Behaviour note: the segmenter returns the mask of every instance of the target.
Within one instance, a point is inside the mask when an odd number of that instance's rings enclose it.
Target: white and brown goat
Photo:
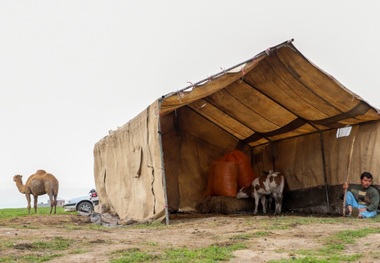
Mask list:
[[[263,173],[265,174],[253,180],[252,184],[248,187],[241,188],[237,194],[237,198],[244,198],[253,197],[255,200],[255,205],[254,214],[257,214],[259,201],[261,198],[261,202],[263,209],[263,213],[266,213],[266,196],[273,197],[275,204],[275,210],[274,214],[280,214],[281,212],[284,184],[285,186],[285,180],[284,175],[279,172],[270,171]]]

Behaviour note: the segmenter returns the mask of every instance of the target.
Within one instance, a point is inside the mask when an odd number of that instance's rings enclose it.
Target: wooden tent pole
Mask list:
[[[330,207],[328,183],[326,168],[326,163],[325,152],[323,136],[322,132],[320,131],[319,135],[320,135],[321,153],[322,162],[323,166],[323,172],[325,184],[325,192],[327,205],[328,213],[332,212],[331,211]]]
[[[166,176],[165,171],[165,164],[163,159],[164,153],[163,154],[162,136],[161,123],[161,119],[159,115],[160,110],[162,101],[160,100],[158,100],[158,116],[157,114],[158,122],[158,132],[159,142],[160,152],[161,166],[162,180],[164,197],[165,207],[165,219],[167,227],[169,224],[169,212],[168,207],[169,207],[168,203],[167,188]]]
[[[346,182],[344,183],[348,183],[349,176],[351,168],[351,163],[353,152],[354,144],[356,136],[354,136],[351,144],[351,148],[349,157],[349,161],[347,171]],[[344,218],[345,216],[345,210],[346,196],[347,188],[344,189],[343,204],[343,210],[342,214]]]

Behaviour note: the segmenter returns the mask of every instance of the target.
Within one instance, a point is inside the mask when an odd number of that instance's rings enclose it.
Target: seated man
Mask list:
[[[362,218],[369,218],[377,216],[377,210],[379,203],[379,192],[375,187],[371,186],[373,178],[372,174],[368,172],[363,172],[360,177],[361,181],[361,185],[355,185],[349,186],[348,182],[343,185],[343,189],[347,189],[346,196],[345,207],[349,210],[347,216]]]

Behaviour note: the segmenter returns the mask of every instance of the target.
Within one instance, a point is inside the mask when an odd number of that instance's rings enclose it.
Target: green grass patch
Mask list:
[[[52,250],[50,251],[59,250],[64,250],[70,247],[70,246],[73,242],[73,241],[69,239],[65,239],[61,237],[54,237],[52,240],[35,242],[31,243],[32,249],[35,250]]]
[[[70,250],[69,254],[83,254],[89,251],[86,249],[76,249],[71,251]]]
[[[341,217],[315,217],[309,216],[311,217],[293,216],[292,217],[286,216],[277,216],[279,217],[274,217],[267,220],[252,220],[252,218],[247,217],[245,224],[253,226],[253,228],[262,229],[269,231],[280,230],[286,230],[291,229],[298,225],[321,224],[331,224],[344,222],[345,218]]]
[[[380,233],[380,228],[362,228],[364,229],[354,230],[348,230],[340,232],[334,236],[334,239],[336,239],[332,241],[335,242],[335,240],[339,242],[347,244],[351,244],[355,243],[357,238],[361,238],[366,236],[370,234],[375,234]]]
[[[129,228],[136,229],[161,229],[166,228],[171,226],[166,226],[166,225],[158,221],[154,221],[152,222],[144,223],[140,223],[129,226]]]
[[[330,236],[325,242],[325,246],[317,252],[321,254],[327,255],[336,254],[340,253],[345,250],[347,244],[355,244],[357,239],[372,234],[380,233],[380,228],[362,228],[364,229],[352,230],[348,230],[342,231]]]
[[[233,257],[232,253],[236,250],[243,249],[247,247],[243,244],[239,243],[238,244],[214,245],[207,247],[198,249],[176,248],[172,248],[164,250],[161,254],[156,253],[140,251],[139,249],[133,248],[126,251],[118,251],[119,257],[110,261],[112,263],[120,263],[127,262],[134,263],[152,261],[171,263],[191,263],[195,262],[210,263],[229,260]]]
[[[155,247],[159,245],[157,242],[143,242],[142,244],[149,246],[151,246]]]
[[[13,262],[22,263],[33,263],[44,262],[52,260],[55,258],[62,256],[63,255],[58,254],[54,254],[52,255],[34,255],[14,256],[10,256],[0,257],[0,262],[7,263],[15,263]]]
[[[332,256],[324,258],[322,257],[314,256],[296,257],[292,257],[291,259],[273,260],[267,262],[269,263],[330,263],[351,262],[356,262],[361,256],[356,255],[348,256],[336,255],[332,255]]]
[[[50,240],[34,242],[30,243],[6,244],[6,247],[15,249],[17,251],[27,251],[27,254],[21,253],[16,253],[13,255],[8,255],[0,256],[0,262],[4,262],[8,263],[13,262],[43,262],[51,260],[57,257],[62,256],[62,251],[66,250],[70,247],[73,242],[72,240],[61,238],[63,237],[56,237]]]
[[[266,231],[258,231],[251,233],[239,234],[234,236],[229,239],[234,240],[248,240],[252,238],[257,238],[264,237],[270,235],[270,232]]]
[[[3,249],[4,250],[8,248],[12,248],[13,247],[13,243],[9,241],[1,241],[0,244],[0,253]]]
[[[267,236],[271,234],[271,232],[265,231],[258,231],[252,234],[254,235],[252,236],[257,237],[263,237]]]
[[[295,262],[352,262],[357,261],[363,256],[362,254],[344,255],[346,249],[346,245],[351,244],[355,244],[357,239],[364,237],[368,235],[373,234],[380,233],[380,228],[362,228],[364,229],[351,230],[347,230],[339,232],[330,236],[324,241],[324,245],[321,249],[315,250],[299,250],[295,252],[299,257],[294,257],[290,260],[279,260],[269,261],[272,263]]]
[[[31,212],[29,215],[26,207],[24,208],[12,208],[0,209],[0,219],[6,219],[23,216],[45,215],[50,215],[50,207],[38,207],[37,212],[38,213],[35,213],[33,208],[32,207]],[[56,212],[56,214],[69,214],[69,213],[64,211],[63,207],[57,207]],[[54,215],[54,211],[53,210],[52,215]]]
[[[230,240],[248,240],[254,237],[254,234],[250,233],[245,233],[247,234],[239,234],[231,237]]]
[[[139,251],[141,250],[137,248],[131,248],[126,250],[120,251],[116,251],[111,254],[117,254],[119,258],[115,259],[113,259],[109,262],[114,263],[123,263],[128,262],[130,263],[147,262],[154,260],[158,258],[158,255],[155,255],[151,253]]]
[[[67,223],[69,224],[62,225],[61,228],[72,231],[81,230],[94,230],[102,232],[109,232],[109,229],[104,227],[104,226],[96,224],[91,223],[87,224],[75,225],[76,224]]]

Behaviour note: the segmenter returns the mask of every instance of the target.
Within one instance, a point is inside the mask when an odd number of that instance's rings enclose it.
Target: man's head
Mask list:
[[[361,185],[363,188],[367,188],[371,185],[373,178],[372,174],[368,172],[363,172],[360,177],[361,181]]]

